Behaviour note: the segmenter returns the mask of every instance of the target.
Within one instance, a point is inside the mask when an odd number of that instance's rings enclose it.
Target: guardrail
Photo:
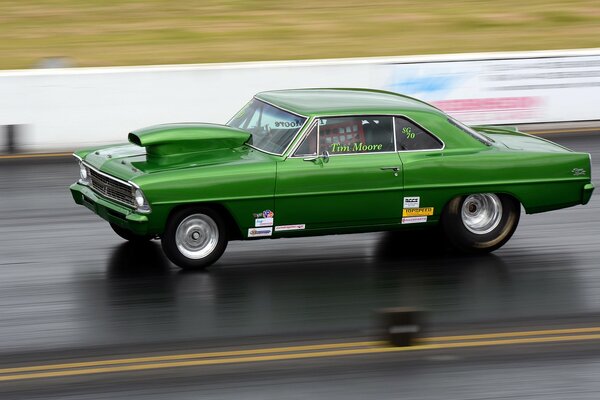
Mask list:
[[[125,141],[128,131],[158,123],[194,121],[223,123],[257,92],[274,89],[316,87],[362,87],[395,91],[414,96],[433,103],[467,123],[486,124],[521,124],[600,119],[600,113],[595,100],[600,98],[600,49],[459,54],[353,59],[259,62],[219,64],[0,71],[0,132],[0,152],[25,152],[50,151]]]

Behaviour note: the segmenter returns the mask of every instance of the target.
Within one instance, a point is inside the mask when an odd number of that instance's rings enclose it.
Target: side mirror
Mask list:
[[[303,159],[305,161],[313,161],[322,160],[323,164],[324,163],[330,162],[329,161],[330,156],[328,151],[322,151],[324,152],[320,155],[310,156]]]

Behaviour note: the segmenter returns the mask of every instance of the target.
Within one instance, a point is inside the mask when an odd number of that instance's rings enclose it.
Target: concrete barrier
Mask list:
[[[125,141],[127,133],[134,129],[158,123],[199,121],[223,123],[257,92],[271,89],[318,87],[363,87],[396,91],[428,100],[468,123],[506,124],[511,123],[535,123],[600,119],[595,100],[600,98],[600,49],[581,50],[461,54],[376,58],[191,65],[0,71],[0,125],[27,124],[27,136],[15,135],[10,149],[28,152],[66,150],[93,145]]]

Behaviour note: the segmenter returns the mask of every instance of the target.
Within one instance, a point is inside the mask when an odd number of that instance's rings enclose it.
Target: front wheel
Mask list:
[[[211,209],[202,207],[193,207],[177,211],[170,217],[161,241],[164,252],[171,261],[182,269],[191,270],[199,270],[207,267],[219,259],[225,250],[227,243],[226,226],[221,216]]]
[[[441,223],[446,237],[452,246],[461,252],[472,253],[484,253],[491,252],[499,248],[507,242],[516,230],[520,217],[520,203],[510,196],[491,193],[480,193],[457,197],[450,201],[446,206],[442,215]]]

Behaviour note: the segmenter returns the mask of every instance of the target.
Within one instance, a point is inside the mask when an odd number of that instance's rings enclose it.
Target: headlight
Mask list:
[[[135,187],[134,192],[134,199],[137,211],[145,213],[149,213],[151,210],[149,204],[146,199],[141,189]]]
[[[79,183],[86,185],[89,184],[89,176],[87,167],[81,162],[80,161],[79,166],[80,178]]]

